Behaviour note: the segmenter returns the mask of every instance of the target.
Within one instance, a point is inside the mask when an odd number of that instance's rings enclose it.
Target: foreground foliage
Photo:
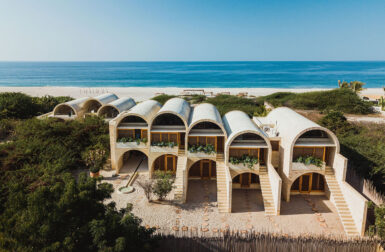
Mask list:
[[[52,96],[34,97],[21,93],[9,92],[0,93],[0,118],[4,119],[8,118],[19,119],[24,119],[47,113],[53,110],[54,107],[60,103],[68,101],[73,99],[70,97],[64,96],[54,97]]]
[[[131,213],[131,208],[117,210],[113,202],[105,206],[104,201],[110,198],[113,190],[111,184],[99,183],[94,179],[88,177],[83,172],[76,180],[72,174],[87,167],[84,157],[91,150],[102,150],[103,155],[109,151],[108,127],[103,120],[91,116],[83,121],[71,121],[61,122],[53,119],[41,120],[33,119],[27,120],[17,126],[14,141],[7,144],[0,145],[0,250],[22,251],[136,251],[151,250],[153,242],[151,235],[153,231],[140,226],[141,221]]]

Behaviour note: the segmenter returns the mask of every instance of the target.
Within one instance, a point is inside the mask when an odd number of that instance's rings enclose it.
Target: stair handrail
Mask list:
[[[133,178],[139,167],[146,157],[144,155],[141,160],[137,166],[135,170],[132,175],[128,181],[126,185],[126,187],[128,187],[130,183]]]

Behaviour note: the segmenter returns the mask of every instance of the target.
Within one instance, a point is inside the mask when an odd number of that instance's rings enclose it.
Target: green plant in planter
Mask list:
[[[191,145],[188,149],[190,153],[193,153],[202,152],[206,154],[211,154],[216,153],[215,148],[213,145],[209,144],[205,145]]]
[[[322,167],[324,163],[322,160],[322,159],[312,156],[300,156],[294,161],[297,162],[302,163],[306,165],[314,165],[318,167]]]
[[[172,148],[178,145],[177,143],[173,142],[166,142],[160,141],[162,142],[153,142],[152,141],[151,146],[164,147],[168,147]]]
[[[246,155],[242,155],[242,157],[231,157],[229,158],[229,162],[234,165],[237,165],[241,163],[245,166],[249,168],[249,169],[253,169],[255,165],[259,163],[259,159],[255,157],[251,156],[244,154]]]

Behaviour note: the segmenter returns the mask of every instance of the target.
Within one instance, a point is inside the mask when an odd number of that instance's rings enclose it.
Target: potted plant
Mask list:
[[[106,152],[103,148],[95,147],[97,148],[92,148],[86,151],[83,156],[86,166],[89,167],[90,171],[90,176],[94,178],[98,177],[100,173],[100,169],[102,168],[104,163],[106,159]]]

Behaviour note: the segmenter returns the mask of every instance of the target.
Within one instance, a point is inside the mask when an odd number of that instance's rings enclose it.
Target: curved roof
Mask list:
[[[179,98],[173,98],[169,100],[164,104],[164,105],[159,111],[156,116],[160,115],[161,114],[169,113],[174,114],[180,117],[183,121],[186,127],[186,129],[188,128],[188,124],[191,108],[189,103],[183,99]]]
[[[197,124],[204,121],[211,122],[219,126],[222,130],[225,135],[227,133],[223,125],[222,119],[217,109],[214,105],[207,103],[203,103],[198,105],[192,109],[190,118],[189,127],[189,131]]]
[[[136,105],[129,110],[122,113],[118,116],[119,123],[123,118],[124,118],[131,115],[140,117],[146,121],[148,123],[155,117],[156,113],[160,110],[161,106],[161,104],[160,103],[153,100],[147,100]]]
[[[68,106],[71,108],[72,108],[76,115],[81,111],[84,104],[86,102],[91,98],[89,97],[82,97],[84,98],[79,98],[74,100],[63,103],[61,103],[56,106],[55,107],[53,111],[54,116],[56,112],[59,107],[64,106]]]
[[[281,107],[273,110],[267,115],[266,119],[270,121],[270,123],[275,125],[281,139],[282,144],[290,146],[294,145],[298,138],[303,134],[308,131],[313,130],[321,130],[327,133],[333,141],[339,151],[339,145],[337,137],[329,130],[323,127],[301,115],[289,108],[285,107]]]
[[[127,97],[123,97],[113,101],[107,104],[105,104],[101,107],[99,108],[98,112],[97,112],[100,117],[101,113],[105,107],[112,107],[114,108],[120,113],[129,109],[136,105],[135,101],[131,98]]]
[[[118,99],[118,96],[114,95],[116,94],[110,93],[106,93],[95,97],[90,98],[98,101],[102,104],[101,105],[107,104],[113,101]]]
[[[226,143],[227,144],[231,143],[234,137],[243,133],[254,133],[260,135],[268,144],[267,136],[263,131],[256,126],[245,112],[239,111],[230,111],[223,116],[223,123],[227,133],[228,137],[228,139]]]

